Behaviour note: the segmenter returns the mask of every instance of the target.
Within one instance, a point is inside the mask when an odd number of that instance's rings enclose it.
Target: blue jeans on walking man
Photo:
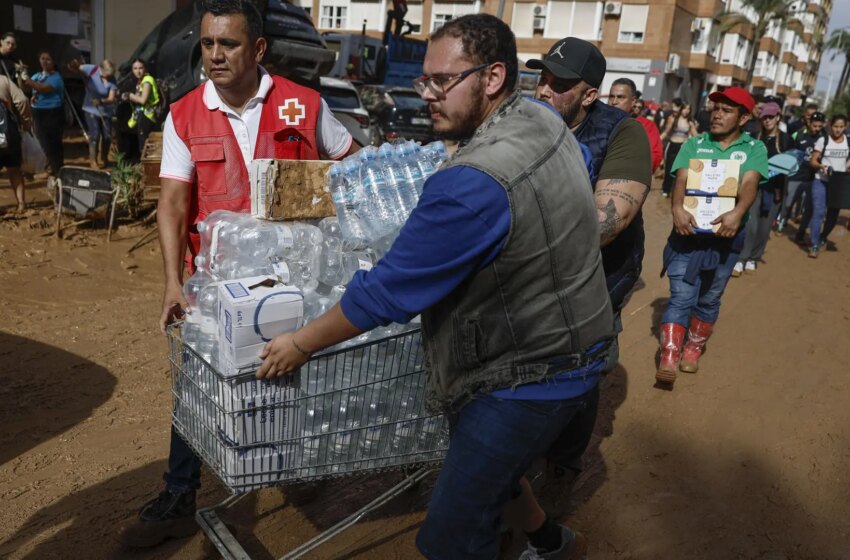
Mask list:
[[[686,278],[694,253],[672,251],[672,256],[666,263],[666,273],[669,279],[671,295],[667,306],[660,323],[677,323],[687,328],[691,314],[702,322],[715,323],[719,315],[721,298],[731,276],[732,270],[738,259],[739,252],[730,250],[717,251],[716,268],[706,270],[701,268],[694,278]]]

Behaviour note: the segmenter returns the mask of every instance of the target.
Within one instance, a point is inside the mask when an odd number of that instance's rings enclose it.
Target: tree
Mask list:
[[[754,69],[757,59],[761,40],[765,35],[770,24],[773,22],[799,33],[802,28],[802,23],[793,16],[799,12],[792,9],[793,0],[741,0],[742,8],[751,8],[755,11],[757,19],[755,23],[745,14],[738,12],[727,12],[719,14],[717,18],[720,22],[719,30],[722,35],[739,25],[753,25],[754,29],[753,48],[747,68],[747,85],[752,82]]]
[[[834,60],[836,56],[840,54],[845,57],[845,61],[838,83],[835,93],[835,97],[838,98],[845,92],[850,76],[850,28],[834,29],[824,46],[826,50],[832,51],[831,60]]]

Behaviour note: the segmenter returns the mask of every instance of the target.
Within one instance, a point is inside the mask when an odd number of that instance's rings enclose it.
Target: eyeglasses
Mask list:
[[[760,117],[763,120],[770,119],[779,118],[779,115],[765,115]]]
[[[415,90],[420,97],[428,90],[438,99],[444,99],[449,90],[461,82],[468,76],[485,68],[491,65],[489,63],[485,63],[455,74],[429,76],[423,75],[412,81],[413,86]]]

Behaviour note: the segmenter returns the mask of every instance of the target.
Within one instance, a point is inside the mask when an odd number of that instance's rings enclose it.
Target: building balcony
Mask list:
[[[692,70],[701,70],[713,73],[716,73],[717,63],[714,57],[706,53],[689,53],[682,56],[681,63],[684,66]]]
[[[775,93],[778,95],[785,95],[787,96],[791,91],[791,87],[787,85],[782,84],[778,84],[775,89]]]
[[[747,71],[743,68],[730,64],[719,64],[715,73],[719,76],[729,76],[734,81],[744,82],[747,78]]]
[[[804,61],[798,60],[794,66],[795,71],[798,71],[805,72],[808,66],[808,62]]]
[[[781,49],[781,44],[773,38],[764,36],[766,37],[762,37],[761,41],[759,45],[759,51],[766,51],[776,56],[779,56]]]
[[[774,81],[762,76],[758,76],[754,77],[751,83],[753,88],[757,88],[768,89],[773,88],[774,84]]]
[[[813,33],[809,32],[804,32],[802,36],[802,39],[805,44],[810,45],[812,44],[813,40]]]
[[[754,25],[750,23],[743,23],[735,26],[728,31],[727,34],[737,34],[742,36],[749,41],[753,41],[754,37]]]
[[[719,13],[723,12],[725,8],[725,4],[724,0],[690,0],[691,5],[690,7],[693,14],[697,17],[709,17],[714,18]],[[685,3],[680,1],[681,5]]]
[[[781,63],[783,63],[792,66],[796,65],[797,61],[797,57],[793,52],[789,51],[782,52]]]

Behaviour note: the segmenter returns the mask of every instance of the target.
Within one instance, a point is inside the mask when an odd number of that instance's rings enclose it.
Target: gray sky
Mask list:
[[[834,60],[830,60],[832,56],[832,51],[827,51],[823,53],[816,86],[816,91],[825,91],[829,83],[829,79],[830,73],[833,73],[833,83],[832,87],[833,93],[835,88],[845,61],[844,57],[840,54],[836,56]],[[828,29],[824,39],[827,40],[833,30],[846,27],[850,27],[850,0],[833,0],[831,16]]]

